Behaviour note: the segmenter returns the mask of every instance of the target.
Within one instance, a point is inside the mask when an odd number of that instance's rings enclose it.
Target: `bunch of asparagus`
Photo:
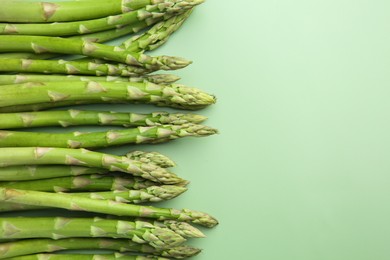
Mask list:
[[[207,118],[199,114],[158,112],[148,113],[84,110],[74,109],[73,105],[124,103],[141,103],[186,110],[198,110],[215,103],[215,97],[199,89],[176,83],[180,78],[171,74],[156,74],[161,70],[174,70],[186,67],[191,61],[175,56],[152,56],[145,53],[163,45],[203,0],[77,0],[57,1],[3,0],[0,10],[0,73],[0,109],[0,259],[161,259],[184,258],[198,254],[201,250],[184,243],[189,238],[200,238],[205,236],[195,225],[214,227],[219,221],[205,212],[187,209],[163,208],[150,204],[175,198],[187,190],[188,181],[176,175],[170,168],[176,165],[171,159],[157,152],[132,151],[124,155],[110,154],[93,150],[102,147],[148,143],[155,144],[189,136],[198,137],[215,134],[218,130],[201,124]],[[93,132],[73,131],[29,131],[28,128],[53,127],[60,128],[86,126],[112,126],[116,129]],[[56,252],[75,249],[80,250],[100,250],[97,255]],[[127,37],[118,47],[103,43],[121,37]],[[34,211],[35,217],[28,217],[19,211]],[[69,107],[64,110],[49,110],[62,107]]]

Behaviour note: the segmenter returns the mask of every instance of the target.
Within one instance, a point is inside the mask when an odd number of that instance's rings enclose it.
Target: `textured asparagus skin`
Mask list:
[[[118,62],[130,65],[141,66],[149,69],[160,70],[158,69],[170,70],[183,68],[190,64],[191,62],[179,57],[161,56],[154,57],[143,54],[130,52],[118,47],[111,46],[78,39],[73,39],[56,37],[40,36],[0,35],[0,52],[15,52],[54,53],[69,54],[84,55],[90,57]]]
[[[139,0],[122,2],[121,0],[93,1],[94,2],[86,1],[67,1],[53,3],[47,2],[15,1],[11,0],[2,0],[2,8],[0,12],[0,21],[5,22],[28,23],[64,22],[91,19],[118,14],[138,9],[150,4],[156,4],[163,1],[154,0],[152,1],[146,0]]]
[[[95,260],[99,259],[106,260],[116,260],[114,259],[129,260],[168,260],[170,259],[160,257],[150,256],[151,257],[132,255],[124,255],[117,253],[113,254],[105,254],[101,255],[95,254],[44,254],[38,254],[22,256],[9,258],[9,260],[44,260],[48,259],[53,260],[70,260],[68,259],[77,260]]]
[[[97,19],[75,21],[73,22],[59,22],[43,24],[31,23],[0,23],[0,34],[25,35],[48,36],[66,36],[93,33],[134,24],[141,22],[151,25],[157,17],[158,18],[184,12],[201,2],[197,0],[169,0],[153,5],[148,5],[138,10],[119,15],[109,16]]]
[[[2,59],[0,65],[0,71],[7,72],[22,72],[33,73],[56,74],[79,75],[106,76],[110,76],[137,77],[154,71],[134,66],[129,66],[122,64],[98,63],[90,61],[76,61],[54,60],[43,60],[17,59],[10,58],[8,59]]]
[[[108,176],[108,170],[101,168],[94,168],[79,166],[53,165],[15,165],[17,166],[0,167],[0,181],[24,181],[48,179],[53,178],[85,175],[98,174],[103,174],[109,178],[113,178],[117,175],[113,175]],[[126,157],[130,159],[149,164],[150,163],[165,168],[173,167],[175,164],[171,159],[159,153],[155,152],[133,151],[126,154]],[[150,186],[157,185],[155,182],[149,181],[142,178],[132,177],[133,181],[136,183],[132,188],[139,186],[141,188],[143,182],[143,188]],[[186,185],[186,182],[182,182],[181,185]],[[131,179],[128,175],[126,179]],[[96,182],[96,178],[92,179]],[[102,181],[101,177],[98,181]]]
[[[201,212],[187,209],[177,210],[179,209],[161,208],[121,203],[104,200],[100,200],[81,197],[74,195],[58,193],[49,193],[45,192],[21,190],[5,188],[0,188],[0,201],[39,206],[54,207],[78,211],[86,211],[121,216],[142,217],[151,218],[159,220],[175,220],[189,222],[201,225],[208,227],[212,227],[218,224],[217,220],[208,214]]]
[[[157,185],[158,183],[147,180],[146,179],[128,176],[124,177],[105,175],[107,174],[86,174],[88,175],[62,177],[43,179],[22,181],[0,182],[0,187],[7,187],[19,189],[54,192],[83,191],[125,191],[130,189],[134,190],[145,189],[149,187]],[[121,194],[125,197],[127,194]],[[114,198],[116,196],[110,196]]]
[[[0,243],[0,259],[5,259],[5,258],[46,252],[48,253],[63,250],[72,250],[105,249],[123,252],[136,252],[157,255],[179,259],[193,256],[199,253],[200,249],[184,245],[162,250],[157,249],[147,244],[142,244],[136,243],[128,239],[94,238],[65,238],[56,240],[41,238],[37,238],[33,239],[17,240],[10,242]]]
[[[73,82],[69,83],[59,82],[43,82],[25,83],[0,86],[0,107],[8,107],[49,103],[53,106],[63,106],[64,102],[68,105],[74,103],[80,102],[93,103],[104,103],[111,102],[122,103],[126,102],[131,103],[148,103],[160,106],[166,106],[184,109],[199,109],[215,103],[215,97],[198,89],[178,84],[163,85],[159,85],[152,83],[126,82],[98,82],[91,81],[87,82]]]
[[[71,36],[68,38],[75,39],[81,39],[87,41],[101,43],[115,39],[119,37],[127,35],[138,32],[144,29],[150,25],[158,22],[165,19],[167,19],[172,15],[164,15],[164,17],[152,18],[147,19],[143,21],[132,24],[127,25],[123,27],[93,33]],[[36,53],[22,52],[20,53],[0,53],[0,59],[12,58],[23,59],[43,59],[56,58],[61,57],[62,54],[50,53],[42,53],[38,54]]]
[[[61,127],[84,125],[105,125],[131,127],[144,126],[152,126],[164,124],[180,125],[190,123],[200,123],[206,118],[200,115],[190,114],[172,114],[165,112],[157,112],[149,114],[127,113],[99,111],[64,110],[66,111],[47,111],[35,112],[13,113],[0,113],[0,129],[25,128],[49,126],[63,126]]]
[[[184,22],[190,15],[192,12],[192,8],[182,13],[160,22],[154,25],[148,30],[140,35],[136,35],[127,40],[119,46],[122,47],[129,51],[136,52],[142,52],[151,50],[155,49],[161,41],[161,45],[168,40],[168,39],[175,31],[179,29]]]
[[[135,151],[128,152],[125,156],[129,158],[129,159],[136,160],[146,163],[152,163],[164,168],[174,167],[176,163],[166,156],[160,153],[156,152]]]
[[[52,82],[58,81],[65,82],[84,81],[107,82],[151,82],[157,84],[170,84],[179,81],[180,77],[170,74],[160,74],[144,75],[128,77],[112,76],[86,76],[70,75],[52,74],[48,75],[44,74],[15,74],[11,75],[0,75],[0,85],[7,85],[23,83],[32,82]]]
[[[0,130],[0,147],[17,147],[32,146],[76,148],[96,148],[105,147],[128,144],[132,144],[159,143],[190,136],[196,137],[209,136],[218,132],[214,129],[206,126],[195,124],[185,124],[183,125],[170,125],[144,126],[122,130],[112,130],[101,132],[85,132],[57,133],[31,132],[25,132]]]
[[[170,185],[164,185],[160,186],[151,186],[144,189],[122,191],[120,190],[108,191],[80,192],[68,194],[78,196],[94,199],[98,199],[115,201],[123,203],[131,203],[136,204],[148,202],[158,202],[171,199],[186,191],[187,189],[183,187]],[[48,207],[31,205],[4,202],[0,204],[0,212],[24,211],[28,210],[45,209]],[[167,227],[175,231],[179,230],[180,234],[184,237],[189,237],[187,231],[191,232],[192,237],[202,237],[196,235],[199,233],[187,228],[183,227],[184,224],[168,223],[164,225],[159,225],[159,227]],[[44,190],[41,188],[35,189],[35,187],[28,187],[29,190]],[[12,187],[12,185],[0,185],[3,186]],[[179,224],[179,228],[175,228],[178,226]]]
[[[117,156],[109,154],[90,151],[83,149],[51,148],[44,147],[14,147],[10,148],[0,148],[0,167],[19,165],[70,165],[103,168],[112,171],[117,171],[127,173],[157,182],[168,184],[173,184],[182,182],[182,179],[165,169],[152,164],[147,164],[137,161],[129,159],[124,156]]]
[[[134,242],[142,244],[149,244],[154,247],[163,249],[183,243],[185,239],[176,233],[169,229],[156,227],[149,223],[139,221],[135,222],[116,220],[112,220],[97,218],[74,218],[52,217],[12,217],[10,218],[0,218],[0,238],[7,239],[32,238],[49,238],[58,239],[70,237],[99,237],[122,238],[130,239]]]
[[[94,168],[79,166],[52,165],[51,165],[15,165],[17,166],[0,167],[0,181],[19,181],[36,180],[60,177],[73,176],[85,175],[94,174],[103,174],[108,172],[108,170],[101,168]]]

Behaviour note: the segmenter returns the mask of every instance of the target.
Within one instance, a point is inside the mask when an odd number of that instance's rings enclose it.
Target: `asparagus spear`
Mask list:
[[[127,173],[157,182],[168,184],[173,184],[182,182],[182,179],[165,169],[153,164],[147,164],[137,161],[129,159],[124,156],[117,156],[109,154],[90,151],[83,149],[53,148],[41,147],[14,147],[10,148],[0,148],[0,167],[19,165],[71,165],[103,168],[112,171],[117,171]]]
[[[172,258],[179,259],[193,256],[199,253],[200,249],[185,245],[170,248],[162,250],[159,250],[149,245],[136,243],[130,240],[126,239],[96,238],[65,238],[56,240],[41,238],[37,238],[33,239],[17,240],[0,244],[0,259],[24,255],[48,252],[54,252],[62,250],[108,249],[123,252],[136,252],[157,255]]]
[[[78,166],[52,165],[15,165],[17,166],[1,167],[0,170],[0,181],[21,181],[34,180],[47,179],[59,177],[75,176],[95,174],[107,174],[108,170],[100,168],[94,168]],[[127,158],[149,164],[151,163],[164,168],[172,167],[176,165],[171,159],[157,152],[153,152],[133,151],[126,154]],[[144,182],[144,188],[152,185],[156,185],[156,183],[141,178],[133,177],[134,182],[138,183],[137,186]],[[181,185],[185,185],[187,183],[182,181]],[[145,183],[151,183],[148,185]],[[135,188],[136,186],[131,187]]]
[[[141,66],[148,69],[157,70],[161,69],[166,70],[171,70],[183,68],[190,64],[191,62],[179,57],[161,56],[154,57],[143,54],[130,52],[120,48],[78,39],[74,39],[55,37],[42,36],[8,35],[0,35],[0,52],[25,52],[44,53],[48,52],[66,54],[77,54],[95,58],[113,61],[135,66]]]
[[[114,146],[128,144],[139,144],[152,143],[150,144],[165,142],[188,136],[197,137],[207,136],[217,133],[217,130],[206,126],[194,124],[185,124],[183,125],[171,125],[143,126],[121,130],[112,130],[101,132],[84,132],[56,133],[34,132],[25,132],[0,130],[0,147],[11,147],[32,146],[76,148],[96,148]]]
[[[49,36],[65,36],[81,34],[87,34],[112,29],[117,27],[121,27],[143,21],[149,25],[153,23],[156,18],[163,17],[167,15],[172,15],[183,12],[201,3],[204,0],[166,0],[154,5],[148,5],[138,10],[119,15],[109,16],[103,18],[88,20],[81,20],[73,22],[59,22],[43,24],[31,23],[0,23],[0,34],[26,35]]]
[[[4,188],[0,188],[0,202],[11,202],[21,204],[60,208],[78,211],[85,211],[122,216],[145,217],[160,220],[165,220],[169,219],[194,223],[208,227],[212,227],[218,224],[217,220],[208,214],[201,212],[187,209],[177,210],[179,209],[162,208],[121,203],[104,200],[100,200],[81,197],[74,195],[59,193],[52,193]],[[10,238],[17,238],[15,237],[7,237]]]
[[[185,239],[171,230],[154,226],[147,222],[138,221],[134,222],[118,220],[112,220],[97,218],[75,218],[53,217],[11,217],[9,218],[0,218],[0,238],[4,239],[37,238],[49,238],[58,239],[72,237],[99,237],[122,238],[126,238],[140,244],[148,244],[154,247],[163,249],[181,244]]]
[[[160,74],[144,75],[136,77],[130,77],[108,76],[88,76],[66,75],[58,75],[53,74],[49,75],[39,74],[14,74],[10,75],[0,75],[0,85],[6,85],[22,83],[33,82],[45,82],[60,81],[65,82],[84,81],[107,82],[143,82],[148,81],[157,84],[168,84],[173,83],[180,79],[178,76],[170,74]]]
[[[90,103],[103,103],[112,102],[121,103],[125,102],[142,103],[148,103],[163,106],[185,109],[199,109],[215,103],[215,97],[198,89],[178,84],[162,85],[146,82],[141,83],[135,82],[98,82],[91,81],[87,82],[73,82],[69,83],[59,82],[41,82],[4,85],[0,88],[0,107],[27,105],[43,103],[51,103],[52,106],[63,106],[65,101],[66,106],[79,101]]]
[[[47,259],[54,260],[70,260],[68,259],[77,260],[95,260],[99,259],[104,260],[116,260],[114,259],[128,260],[170,260],[166,258],[147,256],[125,255],[116,253],[114,254],[106,254],[102,255],[94,254],[38,254],[30,255],[15,257],[7,258],[10,260],[49,260]]]
[[[88,192],[68,193],[71,195],[79,196],[94,199],[110,200],[125,203],[131,203],[136,204],[148,202],[157,202],[174,198],[188,189],[179,186],[167,185],[161,186],[151,186],[144,189],[136,190],[118,191],[100,192],[101,191],[93,192]],[[0,204],[0,212],[5,212],[45,209],[48,207],[31,205],[4,202]],[[199,237],[198,232],[192,228],[184,227],[182,226],[188,223],[183,224],[175,222],[168,222],[158,227],[166,227],[178,232],[184,237]],[[37,187],[33,186],[34,187],[28,187],[29,190],[33,190]],[[13,185],[5,185],[1,184],[1,186],[13,187]],[[35,190],[44,190],[39,188]]]
[[[179,186],[173,185],[162,185],[160,186],[152,186],[137,190],[127,190],[125,191],[115,190],[111,192],[98,192],[80,193],[74,194],[78,196],[85,197],[95,199],[103,199],[126,203],[133,203],[137,204],[147,202],[158,202],[172,199],[178,196],[187,190],[187,188]]]
[[[1,167],[0,170],[0,181],[21,181],[34,180],[54,178],[59,177],[74,176],[94,174],[103,174],[108,172],[108,170],[101,168],[94,168],[79,166],[50,165],[15,165],[17,166]]]
[[[13,113],[0,113],[0,129],[24,128],[28,127],[59,126],[65,127],[79,125],[105,125],[130,127],[141,126],[155,126],[163,124],[181,125],[191,123],[199,123],[205,120],[204,116],[193,114],[182,114],[176,113],[158,112],[147,114],[111,112],[105,111],[92,111],[70,110],[66,110],[62,111],[47,111],[35,112]]]
[[[74,21],[98,18],[127,12],[141,8],[147,5],[161,3],[161,0],[137,0],[127,1],[117,0],[95,1],[65,1],[53,3],[54,2],[34,2],[23,0],[19,1],[9,0],[2,0],[2,7],[0,13],[0,21],[5,22],[28,23],[36,22],[35,23]]]
[[[88,41],[100,43],[115,39],[122,36],[138,32],[153,24],[154,24],[168,18],[172,16],[169,14],[162,17],[154,18],[149,18],[145,20],[133,24],[129,24],[123,27],[87,34],[77,35],[68,38],[75,39],[80,39]],[[12,58],[23,59],[44,59],[55,58],[61,56],[61,54],[51,53],[39,53],[41,54],[33,53],[23,52],[21,53],[0,53],[0,59]]]
[[[159,42],[166,42],[170,35],[180,28],[184,21],[189,17],[192,12],[192,9],[176,16],[174,16],[164,21],[162,21],[156,24],[150,29],[142,34],[134,36],[122,43],[121,47],[122,47],[129,51],[136,52],[140,52],[152,50],[156,47]]]
[[[126,191],[130,189],[135,190],[144,189],[157,185],[157,183],[141,178],[133,177],[129,177],[109,176],[101,174],[100,175],[88,174],[89,175],[60,177],[47,179],[42,179],[25,181],[5,182],[0,182],[0,186],[20,189],[55,192],[78,191],[115,191],[117,192],[105,195],[105,198],[115,198],[114,195],[120,191]],[[140,194],[133,192],[130,194],[125,193],[116,195],[123,196],[124,199],[129,197],[129,195],[140,196]],[[152,189],[150,193],[157,192],[165,192],[162,190],[156,190]],[[184,191],[181,186],[178,190],[174,189],[176,191]],[[188,183],[183,180],[183,185]],[[136,199],[139,197],[135,197],[132,199]]]
[[[154,71],[134,66],[129,66],[122,64],[98,63],[90,61],[76,61],[54,60],[40,60],[18,59],[11,59],[2,59],[0,65],[0,71],[7,72],[28,72],[32,73],[59,74],[69,74],[73,75],[78,74],[82,75],[113,76],[122,76],[126,77],[133,76],[140,77],[138,76],[152,72]]]

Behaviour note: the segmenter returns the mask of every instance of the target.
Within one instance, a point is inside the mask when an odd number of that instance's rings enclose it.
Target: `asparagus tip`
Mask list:
[[[173,167],[176,165],[171,159],[164,155],[160,153],[156,152],[133,151],[126,154],[126,157],[130,159],[135,159],[145,163],[152,163],[164,168]]]
[[[165,257],[166,257],[179,258],[177,259],[184,258],[194,256],[200,253],[201,251],[201,249],[193,247],[186,245],[182,245],[184,246],[179,246],[168,249],[161,252],[161,255]]]
[[[184,237],[197,238],[204,238],[206,237],[204,233],[203,233],[198,229],[189,224],[190,223],[176,221],[170,220],[166,220],[168,221],[164,221],[164,224],[172,230]]]
[[[166,84],[173,83],[181,79],[179,76],[171,74],[152,74],[154,75],[149,75],[147,78],[147,80],[152,82],[156,84]]]
[[[156,227],[152,232],[153,233],[149,234],[155,238],[147,239],[149,241],[153,241],[149,243],[156,248],[160,248],[163,249],[178,245],[186,241],[186,239],[181,236],[173,231],[166,228],[160,228]],[[157,236],[158,240],[155,239]]]
[[[193,223],[205,226],[210,228],[215,226],[219,224],[218,220],[210,215],[206,213],[198,211],[186,209],[184,209],[183,208],[181,218],[182,216],[184,220],[188,220],[192,222]]]
[[[178,134],[178,136],[184,137],[185,136],[197,136],[195,137],[203,136],[207,136],[215,134],[219,133],[218,132],[218,130],[204,125],[194,124],[186,124],[178,127],[177,127],[179,131]]]
[[[193,62],[181,57],[162,56],[161,55],[161,60],[164,65],[166,70],[174,70],[183,68],[191,64]]]
[[[152,194],[162,200],[166,200],[174,198],[185,192],[187,189],[187,188],[179,186],[171,185],[163,185],[161,186],[152,186],[147,188],[149,194]]]

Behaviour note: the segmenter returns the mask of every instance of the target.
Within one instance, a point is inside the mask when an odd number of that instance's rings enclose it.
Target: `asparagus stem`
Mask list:
[[[158,202],[172,199],[178,196],[187,190],[187,188],[179,186],[171,185],[163,185],[159,186],[152,186],[137,190],[127,190],[125,191],[115,190],[111,192],[100,192],[78,193],[74,195],[96,199],[102,199],[111,200],[124,203],[133,203],[137,204],[147,202]]]
[[[130,189],[136,190],[143,189],[157,185],[157,183],[142,178],[132,177],[127,177],[109,176],[102,174],[95,175],[87,174],[89,175],[60,177],[54,178],[24,181],[6,182],[0,182],[0,187],[7,187],[19,189],[54,192],[83,191],[116,191],[115,193],[122,191],[127,191]],[[112,192],[109,194],[105,195],[105,198],[116,198]],[[129,198],[130,194],[122,193],[117,196],[123,196],[123,198]],[[154,191],[153,188],[150,192],[163,192],[163,190]],[[184,191],[181,186],[177,191]],[[141,196],[135,192],[134,192],[134,196]],[[134,197],[133,200],[137,199],[139,197]],[[186,183],[184,180],[182,183]]]
[[[94,254],[38,254],[22,256],[14,257],[9,258],[9,260],[44,260],[48,259],[53,260],[66,260],[70,259],[75,260],[95,260],[97,259],[112,260],[118,259],[125,260],[168,260],[170,259],[159,257],[142,256],[130,255],[124,255],[117,253],[113,254],[106,254],[102,255]]]
[[[127,1],[117,0],[95,1],[66,1],[51,3],[53,2],[33,2],[26,0],[19,1],[7,0],[3,0],[0,15],[0,21],[4,22],[27,23],[65,22],[70,21],[75,21],[91,19],[118,14],[141,8],[151,4],[157,4],[164,1],[159,0],[139,0]]]
[[[122,64],[98,63],[90,61],[76,61],[54,60],[39,60],[17,59],[2,59],[0,65],[0,71],[7,72],[27,72],[31,73],[60,74],[82,75],[111,76],[122,76],[126,77],[133,76],[139,77],[141,75],[149,73],[154,71],[134,66],[129,66]]]
[[[125,260],[168,260],[170,259],[160,257],[144,256],[129,255],[125,255],[117,253],[113,254],[106,254],[102,255],[94,254],[38,254],[22,256],[7,258],[10,260],[44,260],[48,259],[53,260],[66,260],[70,259],[75,260],[95,260],[97,259],[112,260],[118,259]]]
[[[47,252],[48,253],[63,250],[82,250],[105,249],[123,252],[136,252],[150,254],[179,259],[193,256],[199,253],[200,249],[184,245],[170,248],[163,250],[159,250],[149,245],[136,243],[130,240],[126,239],[96,238],[65,238],[56,240],[41,238],[37,238],[33,239],[17,240],[5,243],[0,243],[0,259],[24,255]]]
[[[83,149],[54,148],[36,147],[13,147],[11,148],[0,148],[0,166],[27,165],[71,165],[103,168],[112,171],[118,171],[131,174],[135,176],[139,176],[159,183],[170,184],[181,183],[183,180],[165,169],[153,164],[147,164],[137,161],[129,159],[124,156],[117,156],[109,154],[90,151]]]
[[[99,237],[126,238],[140,244],[148,244],[154,247],[163,249],[181,244],[185,239],[171,230],[154,226],[147,222],[138,221],[134,222],[118,220],[112,220],[97,218],[74,218],[52,217],[16,217],[12,218],[0,218],[0,238],[6,239],[35,238],[49,238],[58,239],[72,237]]]
[[[0,52],[23,52],[46,53],[77,54],[95,58],[113,61],[131,65],[144,67],[148,69],[157,70],[161,69],[166,70],[171,70],[183,68],[190,64],[191,62],[179,57],[161,56],[152,57],[144,54],[130,52],[118,47],[115,47],[79,39],[73,39],[56,37],[40,36],[10,35],[0,35]]]
[[[47,36],[66,36],[82,34],[87,34],[112,29],[118,27],[122,27],[144,21],[146,24],[150,25],[158,18],[183,12],[203,2],[199,0],[166,0],[156,4],[148,5],[138,10],[122,14],[89,20],[81,20],[73,22],[59,22],[43,24],[31,23],[4,23],[0,24],[0,34],[26,35]]]
[[[123,27],[93,33],[80,35],[72,36],[68,38],[75,39],[80,39],[93,42],[101,43],[118,38],[122,36],[138,32],[144,29],[152,24],[154,24],[170,17],[172,15],[164,15],[164,17],[153,18],[149,18],[143,21],[132,24],[127,25]],[[55,58],[61,56],[61,54],[51,53],[39,53],[41,54],[24,52],[22,53],[0,53],[0,59],[16,58],[19,59],[44,59]]]
[[[77,176],[95,174],[106,174],[108,170],[100,168],[93,168],[78,166],[52,165],[15,165],[17,166],[1,167],[0,170],[0,181],[20,181],[37,180],[54,178],[59,177]],[[129,159],[139,161],[143,163],[152,164],[165,168],[172,167],[176,164],[169,158],[157,152],[148,152],[134,151],[127,154],[126,155]],[[142,178],[133,177],[134,181],[138,183],[145,183],[149,181],[150,185],[143,186],[146,187],[153,185],[157,185],[155,183]],[[185,185],[187,184],[184,180],[180,185]],[[135,188],[136,186],[131,187]]]
[[[156,24],[151,28],[147,31],[139,35],[134,36],[122,43],[121,47],[125,48],[127,50],[133,52],[140,52],[147,51],[155,49],[159,42],[165,43],[170,36],[172,34],[181,27],[185,20],[189,17],[192,12],[192,8],[183,13],[172,17],[164,21],[162,21]]]
[[[143,189],[122,191],[119,190],[99,192],[101,191],[69,193],[71,195],[94,199],[109,200],[124,203],[131,203],[136,204],[148,202],[158,202],[175,198],[176,197],[187,190],[186,188],[178,186],[168,185],[164,185],[160,186],[151,186]],[[31,205],[4,202],[0,204],[0,212],[8,212],[12,211],[44,209],[48,207]],[[197,232],[179,223],[170,223],[168,222],[163,225],[158,225],[161,227],[166,227],[174,230],[175,231],[180,229],[179,234],[185,237],[193,236],[191,237],[198,237]],[[36,189],[36,185],[33,184],[32,187],[28,187],[29,190],[45,190],[40,188]],[[15,185],[1,184],[1,186],[13,187]]]
[[[28,105],[43,103],[51,103],[52,106],[63,106],[63,101],[67,105],[78,102],[95,103],[103,103],[112,102],[121,103],[125,102],[142,103],[148,103],[163,106],[185,109],[199,109],[215,103],[215,97],[198,89],[184,86],[179,84],[159,85],[147,82],[140,83],[136,82],[98,82],[91,81],[87,82],[73,82],[69,83],[59,82],[41,82],[4,85],[0,88],[0,107]]]
[[[217,133],[217,130],[206,126],[194,124],[185,124],[183,125],[171,125],[143,126],[121,130],[112,130],[101,132],[82,132],[56,133],[34,132],[25,132],[0,130],[0,147],[15,147],[32,146],[76,148],[96,148],[130,144],[160,143],[188,136],[197,137],[207,136]]]
[[[22,83],[33,82],[49,82],[58,81],[65,82],[84,81],[107,82],[143,82],[148,81],[157,84],[170,84],[175,82],[181,78],[177,76],[170,74],[160,74],[144,75],[136,77],[130,77],[108,76],[88,76],[66,75],[57,75],[53,74],[49,75],[39,74],[14,74],[10,75],[0,75],[0,85],[6,85]]]
[[[162,208],[121,203],[80,197],[74,195],[58,193],[52,193],[4,188],[0,188],[0,201],[31,205],[61,208],[70,210],[81,211],[85,211],[122,216],[145,217],[160,220],[167,220],[167,219],[183,221],[201,225],[208,227],[212,227],[218,224],[216,219],[205,213],[187,209],[177,210],[179,209]]]
[[[205,120],[204,116],[193,114],[185,114],[161,112],[157,112],[149,114],[127,113],[99,111],[64,110],[66,111],[47,111],[35,112],[13,113],[0,113],[0,129],[25,128],[49,126],[61,126],[63,127],[85,125],[105,125],[131,127],[142,126],[155,126],[163,124],[181,125],[191,123],[199,123]]]
[[[103,174],[108,172],[108,170],[100,168],[94,168],[78,166],[49,165],[15,165],[17,166],[1,167],[0,170],[0,181],[21,181],[34,180],[47,179],[59,177],[74,176],[94,174]]]

